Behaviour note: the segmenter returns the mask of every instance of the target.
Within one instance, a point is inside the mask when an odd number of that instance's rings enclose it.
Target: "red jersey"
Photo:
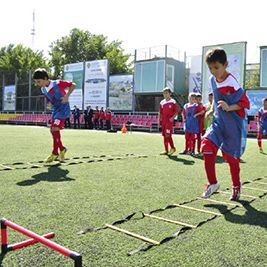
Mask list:
[[[111,115],[112,117],[111,112],[106,112],[106,116],[105,114],[106,120],[111,121]]]
[[[104,120],[105,118],[105,112],[104,111],[100,111],[100,115],[99,116],[100,120]]]
[[[171,98],[170,100],[163,99],[160,103],[160,114],[162,125],[165,124],[170,123],[170,118],[177,114],[178,112],[178,107],[175,100]]]
[[[99,119],[100,115],[100,114],[99,110],[96,110],[94,114],[94,119]]]

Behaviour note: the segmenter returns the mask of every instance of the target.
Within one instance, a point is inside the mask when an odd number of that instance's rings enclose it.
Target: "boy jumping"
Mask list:
[[[234,76],[225,69],[228,67],[227,56],[224,50],[220,48],[214,48],[216,49],[209,50],[206,55],[206,62],[212,75],[210,78],[211,86],[214,98],[212,105],[212,109],[215,111],[213,120],[211,125],[204,136],[202,143],[202,150],[204,157],[204,163],[208,181],[207,187],[203,194],[203,198],[208,198],[219,189],[219,184],[216,177],[215,166],[216,157],[218,149],[221,149],[224,159],[229,163],[232,182],[232,192],[230,200],[239,200],[241,188],[240,177],[240,158],[245,149],[246,141],[246,116],[245,109],[249,109],[250,105],[244,90],[240,86]]]
[[[69,104],[68,99],[70,95],[76,86],[76,84],[70,81],[70,82],[59,80],[54,81],[49,79],[48,72],[44,69],[40,68],[34,71],[33,78],[39,87],[41,85],[41,91],[45,96],[48,102],[48,106],[53,106],[53,110],[50,130],[53,138],[53,149],[52,154],[48,156],[45,162],[49,163],[59,158],[60,161],[63,161],[67,150],[62,144],[61,139],[60,130],[64,129],[64,123],[66,118],[70,116],[70,108]],[[60,154],[58,156],[58,149],[60,150]],[[68,93],[64,90],[68,88]]]

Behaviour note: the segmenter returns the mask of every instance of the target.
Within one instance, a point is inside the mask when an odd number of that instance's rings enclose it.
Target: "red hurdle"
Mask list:
[[[4,218],[0,219],[1,225],[1,248],[2,254],[5,254],[10,251],[13,250],[28,246],[35,243],[39,242],[52,249],[74,260],[74,267],[82,267],[82,257],[81,255],[62,246],[48,239],[48,238],[52,238],[56,235],[53,233],[49,233],[42,236],[35,233],[31,231]],[[21,242],[10,245],[8,245],[7,236],[7,227],[12,228],[12,229],[21,233],[31,238],[31,239],[26,240]]]

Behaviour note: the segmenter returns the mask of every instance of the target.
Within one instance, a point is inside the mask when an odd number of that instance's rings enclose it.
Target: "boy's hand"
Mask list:
[[[61,98],[61,103],[63,104],[68,102],[68,97],[69,96],[65,95]]]
[[[47,104],[47,109],[50,110],[52,109],[52,104],[53,103],[49,102]]]
[[[225,111],[229,111],[229,106],[225,101],[221,100],[220,101],[219,99],[217,108],[221,108]]]

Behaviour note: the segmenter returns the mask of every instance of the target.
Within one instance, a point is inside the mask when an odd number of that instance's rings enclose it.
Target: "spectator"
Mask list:
[[[106,124],[107,131],[111,130],[111,122],[112,114],[110,109],[109,106],[106,110],[105,114]]]
[[[99,129],[99,119],[100,113],[97,105],[94,113],[94,127],[95,129]]]
[[[92,129],[93,127],[92,119],[93,117],[93,110],[89,104],[84,112],[84,114],[85,128],[87,128]]]
[[[74,119],[74,127],[76,130],[76,126],[78,122],[78,128],[80,128],[80,112],[79,108],[75,105],[74,104],[74,108],[72,112]]]
[[[99,118],[100,122],[100,129],[103,130],[104,129],[104,125],[105,115],[104,108],[102,107],[101,106]]]

